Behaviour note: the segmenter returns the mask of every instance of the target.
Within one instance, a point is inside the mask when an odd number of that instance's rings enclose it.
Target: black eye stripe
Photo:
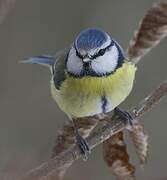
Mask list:
[[[76,51],[76,56],[80,58],[81,59],[85,58],[75,49]]]
[[[100,56],[103,56],[108,49],[109,51],[110,47],[111,47],[115,44],[114,43],[112,40],[111,42],[106,48],[102,49],[99,50],[98,53],[92,56],[91,57],[92,60],[95,59]]]
[[[95,59],[100,56],[103,56],[108,49],[109,51],[110,47],[112,47],[114,45],[114,41],[111,41],[111,42],[108,46],[104,48],[99,50],[97,54],[95,54],[89,58],[93,60],[94,59]],[[74,44],[74,48],[76,52],[76,56],[80,58],[80,59],[84,59],[84,56],[79,53],[75,45],[75,42]]]

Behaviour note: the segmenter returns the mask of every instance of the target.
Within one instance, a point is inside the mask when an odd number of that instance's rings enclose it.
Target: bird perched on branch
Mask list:
[[[94,116],[95,115],[109,112],[115,109],[119,113],[123,115],[130,120],[131,118],[127,112],[121,110],[117,107],[129,94],[132,89],[136,69],[135,65],[127,61],[124,55],[124,53],[120,45],[105,32],[98,29],[88,29],[83,31],[78,35],[73,43],[66,49],[58,53],[54,56],[35,56],[23,61],[24,63],[45,65],[49,67],[51,71],[51,92],[53,97],[62,111],[63,111],[73,120],[74,124],[77,142],[86,159],[90,150],[85,138],[84,140],[78,131],[76,119],[80,117]]]

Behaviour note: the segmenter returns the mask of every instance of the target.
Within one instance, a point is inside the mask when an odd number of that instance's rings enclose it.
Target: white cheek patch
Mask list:
[[[74,49],[71,49],[71,50],[68,56],[67,64],[67,68],[68,72],[70,72],[74,74],[79,75],[81,72],[83,68],[83,64],[81,59],[80,58],[76,56],[76,53]]]
[[[118,58],[119,54],[117,48],[114,46],[102,56],[100,56],[93,60],[91,64],[93,71],[94,71],[98,74],[104,74],[113,72],[117,66],[118,62]]]

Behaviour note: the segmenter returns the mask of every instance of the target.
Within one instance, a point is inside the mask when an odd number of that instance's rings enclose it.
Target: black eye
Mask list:
[[[105,53],[106,49],[101,49],[100,51],[99,49],[98,55],[103,56]]]

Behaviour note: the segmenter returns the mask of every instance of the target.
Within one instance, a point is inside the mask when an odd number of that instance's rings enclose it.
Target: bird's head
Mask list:
[[[104,76],[113,73],[117,68],[121,66],[124,60],[124,54],[122,49],[117,42],[112,39],[107,33],[98,29],[88,29],[83,31],[76,37],[76,38],[68,54],[66,67],[67,65],[67,72],[72,75],[77,77],[90,76]]]

